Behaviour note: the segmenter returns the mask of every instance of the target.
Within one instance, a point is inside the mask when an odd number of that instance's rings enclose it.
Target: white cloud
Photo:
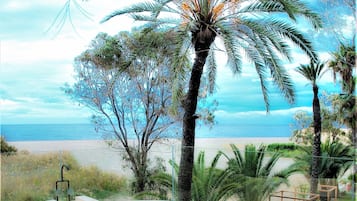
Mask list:
[[[82,51],[84,46],[83,43],[79,43],[78,41],[66,39],[59,39],[55,40],[45,40],[24,42],[20,42],[15,40],[9,41],[4,41],[1,43],[2,53],[2,64],[24,65],[28,65],[34,63],[44,63],[50,61],[70,61]]]
[[[275,110],[271,110],[268,114],[265,110],[255,111],[235,112],[230,112],[222,110],[219,110],[215,112],[215,114],[217,117],[218,118],[225,118],[223,119],[230,118],[228,119],[243,118],[261,116],[265,116],[269,115],[274,116],[291,116],[298,111],[304,111],[311,112],[312,110],[312,108],[311,107],[307,107],[301,106],[303,107],[296,107],[285,109]]]
[[[2,114],[10,111],[17,110],[19,107],[20,109],[20,104],[17,102],[10,100],[4,99],[0,99],[0,106],[1,112]]]

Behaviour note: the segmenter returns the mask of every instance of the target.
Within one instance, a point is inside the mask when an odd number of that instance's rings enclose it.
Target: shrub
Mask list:
[[[294,143],[271,143],[273,144],[269,144],[267,148],[268,151],[295,151],[297,149],[297,145]]]
[[[12,154],[17,152],[17,151],[16,147],[9,145],[6,140],[2,135],[1,137],[1,153],[4,154],[2,153],[7,154]]]

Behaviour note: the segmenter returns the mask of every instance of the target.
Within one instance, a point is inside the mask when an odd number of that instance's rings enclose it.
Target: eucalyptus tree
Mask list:
[[[167,112],[171,102],[170,72],[168,66],[171,66],[169,56],[173,49],[170,45],[172,34],[153,32],[149,34],[122,32],[115,36],[110,36],[104,33],[98,34],[91,44],[89,48],[76,58],[74,66],[76,82],[71,86],[67,85],[64,90],[71,98],[94,111],[92,119],[97,131],[103,134],[104,139],[110,141],[114,147],[118,142],[119,148],[124,150],[124,157],[128,162],[135,178],[133,190],[137,192],[143,191],[146,187],[148,174],[150,173],[149,158],[148,154],[154,143],[163,138],[169,136],[169,128],[173,126],[177,120],[171,117]],[[160,45],[165,42],[165,46]]]
[[[267,200],[269,194],[275,191],[282,184],[288,184],[288,177],[297,172],[298,170],[294,166],[290,166],[285,169],[274,172],[273,168],[274,168],[278,161],[280,157],[280,153],[276,152],[270,157],[266,157],[266,146],[262,145],[257,148],[255,145],[246,145],[243,154],[235,145],[231,145],[233,153],[233,157],[227,156],[228,162],[228,166],[227,170],[230,174],[232,180],[239,182],[240,185],[235,191],[240,201],[262,201]]]
[[[177,33],[176,37],[177,52],[171,55],[177,59],[172,69],[176,76],[173,82],[174,102],[182,102],[184,110],[183,123],[183,131],[179,177],[179,201],[186,201],[191,200],[191,185],[194,156],[196,119],[200,116],[196,114],[198,95],[204,66],[206,66],[209,77],[209,89],[213,94],[215,78],[217,70],[215,50],[223,49],[213,45],[217,37],[224,46],[224,50],[228,57],[228,65],[231,69],[233,74],[241,73],[244,54],[250,60],[260,79],[260,83],[267,111],[269,111],[269,101],[267,88],[269,73],[273,81],[290,103],[294,103],[294,92],[292,83],[283,65],[282,58],[292,61],[290,42],[316,61],[317,57],[310,42],[297,28],[298,17],[302,16],[310,22],[315,29],[321,27],[321,21],[317,14],[311,11],[306,4],[299,0],[206,0],[155,0],[135,4],[129,7],[118,10],[107,16],[102,22],[106,21],[116,16],[127,15],[138,21],[146,22],[145,26],[154,29],[164,28],[168,30],[173,30]],[[194,50],[194,60],[191,69],[182,68],[181,54],[185,54],[192,49]],[[182,73],[191,70],[188,85],[184,84],[186,80]],[[187,92],[184,88],[188,87]]]
[[[314,140],[313,138],[312,164],[311,162],[312,169],[311,174],[311,193],[317,193],[318,177],[319,177],[318,170],[320,164],[321,150],[320,146],[321,144],[321,116],[320,101],[318,96],[319,92],[319,88],[317,82],[322,76],[324,72],[323,70],[325,66],[325,64],[318,62],[316,63],[311,60],[310,64],[301,65],[295,70],[306,78],[311,83],[313,91],[313,100],[312,104],[313,114]]]

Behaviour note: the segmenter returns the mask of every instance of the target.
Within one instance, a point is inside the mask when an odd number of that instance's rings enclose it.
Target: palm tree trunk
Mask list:
[[[311,183],[311,187],[310,192],[313,193],[317,193],[318,181],[319,177],[320,155],[321,157],[321,122],[320,105],[318,95],[318,88],[315,84],[313,87],[314,96],[313,101],[313,108],[314,128],[314,137],[312,154],[312,158]]]
[[[193,66],[190,79],[188,91],[186,99],[184,103],[184,109],[185,111],[183,119],[183,135],[181,148],[181,152],[180,167],[178,177],[178,201],[191,201],[191,191],[192,173],[194,161],[195,130],[197,116],[195,115],[197,106],[197,100],[200,86],[200,82],[203,71],[204,64],[208,55],[209,49],[210,44],[201,44],[205,46],[202,46],[196,49],[196,57]]]

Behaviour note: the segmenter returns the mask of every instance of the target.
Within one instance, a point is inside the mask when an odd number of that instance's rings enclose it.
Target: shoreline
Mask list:
[[[124,151],[117,148],[109,147],[105,140],[62,140],[60,141],[24,141],[8,142],[9,144],[15,146],[19,152],[24,151],[34,154],[38,154],[55,153],[62,154],[62,152],[70,152],[81,166],[96,166],[103,171],[110,172],[120,175],[127,175],[131,172],[129,168],[123,168],[126,163],[123,159],[122,154]],[[229,145],[233,143],[240,149],[244,149],[245,144],[251,144],[258,145],[263,144],[292,142],[286,137],[280,137],[276,138],[272,137],[261,138],[252,137],[248,138],[196,138],[195,147],[197,155],[200,151],[204,151],[208,162],[209,161],[214,158],[218,151],[230,153],[231,149]],[[168,138],[170,139],[164,139],[154,144],[150,151],[150,158],[153,159],[159,157],[165,160],[164,164],[168,169],[171,167],[168,162],[170,160],[178,161],[180,157],[181,145],[180,139]],[[151,161],[155,164],[155,159]]]
[[[23,141],[8,141],[9,144],[14,146],[20,151],[24,150],[33,153],[49,152],[66,151],[90,150],[101,149],[108,149],[113,150],[108,145],[105,140],[100,140],[91,139],[87,140],[45,140]],[[230,144],[234,144],[240,148],[244,148],[245,145],[250,144],[258,145],[263,144],[267,145],[273,143],[287,143],[292,142],[289,137],[238,137],[234,138],[229,137],[225,138],[195,138],[195,149],[226,149]],[[153,149],[158,148],[158,145],[161,145],[173,147],[177,147],[181,145],[181,139],[177,138],[166,138],[162,139],[154,144]],[[133,143],[136,141],[131,139],[130,138],[129,142]]]

